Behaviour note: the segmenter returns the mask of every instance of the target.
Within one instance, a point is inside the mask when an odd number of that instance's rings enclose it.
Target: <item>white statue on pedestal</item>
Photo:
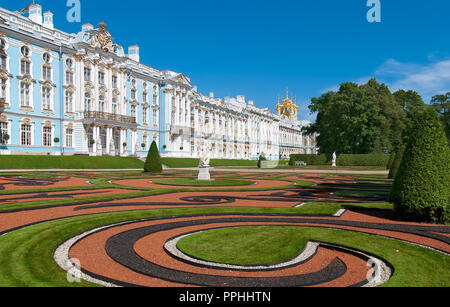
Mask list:
[[[199,168],[205,168],[210,166],[210,159],[207,157],[203,157],[201,158],[200,159]]]
[[[337,156],[335,151],[333,154],[332,167],[336,167],[337,165]]]
[[[198,180],[201,181],[210,181],[211,179],[209,170],[210,164],[210,160],[207,156],[205,148],[207,146],[203,145],[202,156],[200,159],[199,164],[199,171]]]

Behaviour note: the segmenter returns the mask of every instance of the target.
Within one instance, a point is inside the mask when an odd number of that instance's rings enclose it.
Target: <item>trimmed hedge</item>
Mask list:
[[[390,156],[389,154],[341,154],[337,159],[337,166],[374,166],[385,167],[388,163]]]
[[[408,141],[404,155],[394,182],[390,197],[394,205],[394,209],[397,216],[403,219],[425,222],[429,222],[450,223],[450,151],[445,133],[440,120],[436,111],[430,108],[418,113],[408,134]]]
[[[257,164],[258,168],[262,168],[262,163],[263,161],[267,161],[266,157],[263,155],[262,154],[259,158],[258,162]]]
[[[199,166],[199,159],[195,158],[160,158],[163,164],[170,168],[193,168]],[[222,159],[210,159],[210,167],[220,167],[247,166],[254,167],[258,164],[256,160],[244,160]]]
[[[71,156],[52,156],[30,155],[5,155],[0,157],[0,169],[22,169],[26,170],[41,169],[71,169],[75,170],[80,169],[142,169],[144,164],[142,161],[137,158],[131,157],[107,157]]]
[[[364,154],[360,155],[344,154],[340,154],[337,159],[337,167],[358,166],[374,166],[385,167],[388,163],[390,156],[389,154]],[[299,162],[303,161],[309,166],[318,166],[331,165],[331,160],[324,154],[317,155],[307,154],[297,154],[292,156],[291,154],[289,164],[291,166],[295,166],[295,162]]]
[[[331,165],[331,162],[330,162],[325,154],[318,155],[308,154],[294,154],[296,155],[291,155],[290,158],[289,165],[294,167],[296,162],[305,162],[309,167],[309,165],[318,166]]]
[[[160,156],[159,153],[158,148],[155,141],[154,140],[149,150],[146,161],[144,165],[144,171],[148,173],[162,173],[163,169]]]

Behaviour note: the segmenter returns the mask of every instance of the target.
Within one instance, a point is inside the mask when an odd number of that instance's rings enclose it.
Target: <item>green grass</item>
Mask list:
[[[296,227],[284,227],[263,226],[259,227],[242,227],[219,229],[207,231],[189,236],[183,239],[178,242],[178,248],[186,254],[196,258],[212,262],[219,263],[242,265],[256,265],[275,264],[287,261],[297,256],[305,247],[309,239],[301,234]]]
[[[226,212],[230,213],[243,211],[242,208],[197,208],[195,209],[173,209],[110,213],[75,217],[38,224],[8,234],[0,238],[0,286],[7,287],[62,287],[95,286],[86,282],[72,284],[67,282],[65,272],[57,266],[53,258],[53,252],[62,243],[78,234],[104,225],[146,218],[167,217],[182,215],[199,215]],[[394,277],[384,286],[399,287],[446,287],[450,286],[450,262],[449,257],[441,253],[418,246],[395,240],[357,232],[319,228],[298,228],[304,238],[336,244],[362,250],[382,258],[395,267]]]
[[[137,158],[129,157],[99,157],[77,156],[27,156],[14,155],[10,156],[1,156],[0,161],[0,169],[75,169],[143,169],[144,163]]]
[[[174,179],[169,179],[153,180],[153,183],[158,184],[164,185],[183,186],[245,186],[252,185],[256,182],[253,181],[228,179],[219,178],[209,181],[200,181],[196,179],[192,178],[172,178]]]

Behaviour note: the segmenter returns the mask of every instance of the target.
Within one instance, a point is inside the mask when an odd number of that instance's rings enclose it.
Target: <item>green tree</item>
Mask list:
[[[386,85],[378,83],[375,79],[371,79],[368,83],[360,86],[354,83],[342,83],[338,92],[327,92],[318,98],[312,98],[312,102],[309,108],[312,113],[317,113],[317,119],[315,123],[303,131],[309,134],[315,133],[319,135],[317,140],[321,153],[330,155],[335,151],[339,154],[360,154],[393,152],[402,142],[402,133],[405,127],[406,118],[405,113]]]
[[[449,143],[450,145],[450,92],[449,92],[445,94],[447,95],[437,95],[433,97],[432,98],[431,102],[432,106],[440,115],[441,120]]]
[[[450,219],[450,153],[447,140],[437,113],[432,108],[428,108],[418,112],[414,119],[413,125],[408,132],[409,136],[404,155],[394,182],[390,197],[394,205],[395,211],[398,216],[405,219],[412,220],[439,222],[449,223]]]
[[[149,150],[146,161],[144,165],[144,171],[150,173],[162,173],[163,169],[161,160],[157,146],[156,142],[154,140]]]

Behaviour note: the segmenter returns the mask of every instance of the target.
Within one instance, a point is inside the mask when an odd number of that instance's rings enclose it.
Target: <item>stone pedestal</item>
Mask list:
[[[210,181],[211,179],[209,169],[209,167],[200,167],[199,170],[198,180],[201,181]]]

